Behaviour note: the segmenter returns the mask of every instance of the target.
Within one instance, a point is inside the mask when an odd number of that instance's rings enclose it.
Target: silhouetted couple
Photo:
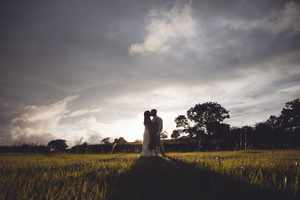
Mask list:
[[[145,111],[144,114],[144,125],[145,127],[143,139],[143,143],[141,156],[145,157],[149,157],[156,156],[164,155],[164,149],[162,143],[161,145],[160,137],[163,127],[163,122],[161,118],[157,116],[157,111],[156,109],[152,109],[150,113],[150,111]]]

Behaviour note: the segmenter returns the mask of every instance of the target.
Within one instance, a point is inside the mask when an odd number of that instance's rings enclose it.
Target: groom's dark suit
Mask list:
[[[163,122],[161,118],[157,116],[155,116],[152,120],[152,130],[154,134],[153,135],[153,140],[155,148],[155,149],[160,148],[161,148],[160,136],[163,129]]]
[[[156,148],[156,133],[158,129],[157,130],[157,125],[151,120],[148,126],[148,128],[150,139],[148,146],[149,149],[151,150],[155,150]]]

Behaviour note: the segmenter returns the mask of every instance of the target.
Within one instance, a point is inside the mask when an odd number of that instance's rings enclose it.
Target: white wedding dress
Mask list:
[[[145,128],[143,138],[143,142],[141,156],[146,157],[156,156],[156,152],[155,150],[151,150],[148,148],[150,141],[150,134],[148,129],[145,125]]]

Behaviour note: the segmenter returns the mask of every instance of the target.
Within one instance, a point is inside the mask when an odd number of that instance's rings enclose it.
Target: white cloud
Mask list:
[[[282,10],[275,10],[269,15],[264,17],[264,18],[253,20],[233,19],[229,19],[223,18],[219,19],[219,23],[223,26],[227,26],[237,30],[243,30],[247,31],[253,29],[259,29],[270,32],[276,34],[288,31],[290,32],[294,32],[295,33],[300,31],[300,7],[298,3],[292,2],[287,2]]]
[[[91,143],[99,143],[101,138],[108,137],[115,138],[119,137],[123,137],[127,140],[132,141],[138,138],[142,138],[143,132],[143,114],[142,112],[133,117],[119,120],[115,120],[109,123],[104,123],[99,121],[95,116],[91,116],[85,117],[72,124],[65,124],[60,127],[60,131],[67,133],[65,138],[72,144],[72,141],[75,141],[82,137],[84,141]],[[97,138],[97,141],[92,141],[92,138]]]
[[[133,140],[141,135],[142,129],[142,124],[138,123],[143,119],[129,119],[116,120],[110,123],[100,123],[93,114],[100,112],[102,108],[98,106],[71,111],[68,107],[71,102],[78,98],[78,96],[70,96],[72,97],[67,97],[59,101],[46,105],[29,105],[24,107],[11,122],[10,129],[10,133],[14,142],[17,143],[24,143],[47,144],[51,139],[60,138],[66,139],[69,145],[74,145],[78,141],[93,143],[99,143],[102,137],[113,137],[111,138],[120,137],[126,135],[126,139]],[[130,130],[132,134],[128,134]]]
[[[33,105],[26,106],[18,115],[18,116],[13,119],[11,125],[10,130],[12,137],[15,142],[32,143],[45,143],[54,137],[55,132],[56,134],[56,129],[60,121],[68,111],[67,108],[67,104],[72,101],[79,97],[77,96],[72,96],[63,99],[59,101],[52,104],[46,105],[37,106]]]
[[[230,111],[231,119],[226,122],[234,126],[252,125],[258,122],[265,120],[271,115],[278,115],[280,112],[285,102],[291,100],[291,96],[295,96],[299,94],[299,89],[298,82],[293,83],[288,81],[288,77],[291,77],[296,74],[300,74],[299,66],[288,66],[291,61],[300,56],[296,53],[292,53],[285,56],[277,57],[258,64],[260,68],[255,65],[248,66],[241,70],[237,74],[232,74],[231,78],[227,80],[213,80],[206,82],[182,83],[178,85],[170,84],[137,93],[130,93],[117,96],[110,101],[111,105],[120,105],[123,107],[130,108],[137,110],[141,113],[145,110],[153,108],[157,108],[164,121],[164,129],[170,133],[175,127],[174,118],[180,114],[185,114],[188,109],[197,103],[203,103],[209,101],[216,101]],[[131,129],[126,128],[126,133],[138,132],[132,130],[142,130],[142,124],[140,129]],[[275,87],[278,82],[282,82],[278,88]],[[142,118],[135,122],[138,124]],[[142,138],[142,133],[137,137]],[[281,76],[284,70],[285,76]],[[288,92],[288,94],[284,94],[281,92]],[[289,71],[284,69],[288,67]]]
[[[195,22],[192,16],[192,11],[191,4],[189,3],[182,6],[177,4],[170,10],[151,10],[148,15],[149,19],[149,23],[146,28],[146,35],[142,43],[134,43],[129,47],[129,51],[130,55],[140,54],[155,53],[161,53],[169,51],[175,43],[181,41],[188,40],[196,36],[196,31]]]
[[[89,107],[91,108],[77,110],[69,113],[65,116],[68,117],[78,117],[83,116],[89,114],[97,113],[101,111],[102,109],[102,107]]]

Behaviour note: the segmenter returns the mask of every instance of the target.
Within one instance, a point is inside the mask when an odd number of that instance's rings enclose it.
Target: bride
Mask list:
[[[151,141],[151,132],[152,127],[151,117],[150,119],[151,114],[150,111],[145,111],[144,114],[144,124],[145,128],[143,138],[143,143],[141,156],[146,157],[156,156],[156,152],[154,147],[153,141]]]

